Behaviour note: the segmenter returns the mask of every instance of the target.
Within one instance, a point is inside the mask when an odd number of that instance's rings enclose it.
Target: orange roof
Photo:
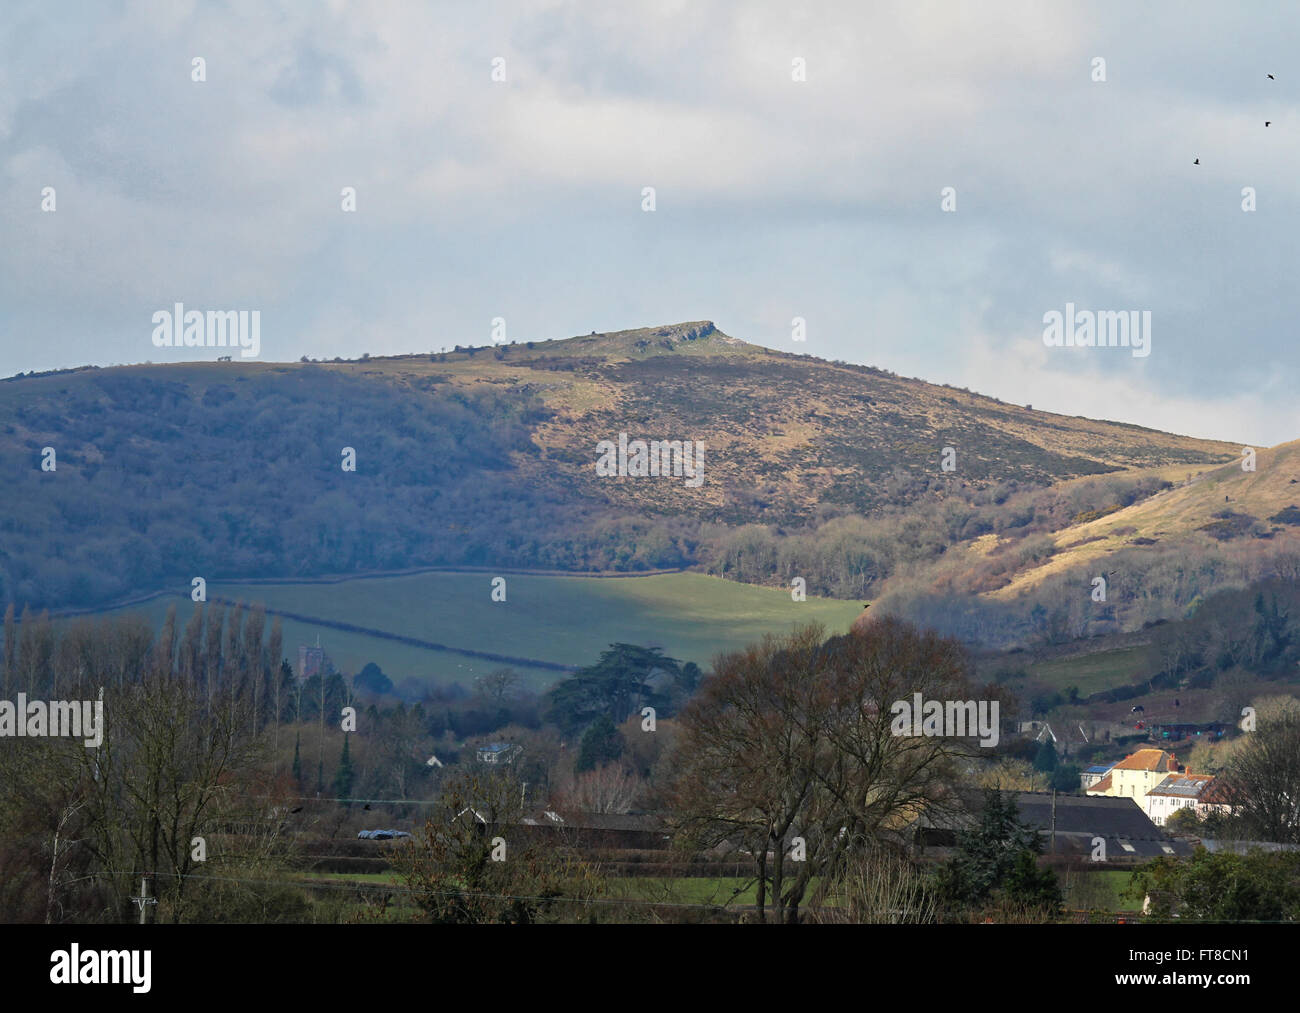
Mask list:
[[[1166,754],[1163,750],[1151,748],[1143,748],[1130,755],[1115,765],[1113,769],[1151,771],[1173,771],[1177,769],[1176,758],[1171,754]]]
[[[1085,790],[1085,794],[1101,794],[1111,789],[1112,785],[1112,775],[1108,772],[1103,778]]]
[[[1215,778],[1201,794],[1198,800],[1201,804],[1231,804],[1234,794],[1228,784],[1221,779]]]

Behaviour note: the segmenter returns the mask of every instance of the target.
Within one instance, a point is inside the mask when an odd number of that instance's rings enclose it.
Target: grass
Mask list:
[[[1149,652],[1144,645],[1049,660],[1026,666],[1029,675],[1062,690],[1069,686],[1077,686],[1082,697],[1117,686],[1136,682],[1147,675]]]
[[[718,651],[738,649],[770,632],[785,632],[797,623],[819,620],[832,632],[845,632],[860,612],[860,603],[814,598],[795,604],[787,591],[746,585],[696,573],[612,578],[506,575],[506,602],[492,602],[490,574],[429,573],[327,584],[291,583],[274,585],[208,584],[209,597],[224,597],[327,620],[338,621],[456,647],[577,667],[592,663],[614,641],[661,646],[669,656],[707,668]],[[467,684],[502,663],[411,646],[363,634],[286,618],[284,640],[286,656],[296,663],[297,645],[320,643],[341,671],[354,672],[374,660],[395,682],[409,675],[434,682]],[[191,613],[189,599],[177,597],[134,607],[159,623],[170,603],[177,603],[180,623]],[[536,689],[549,684],[561,676],[554,670],[515,665]]]
[[[614,896],[651,902],[683,904],[752,905],[756,903],[756,885],[750,878],[732,877],[629,877],[608,880]]]
[[[751,878],[741,877],[618,877],[607,880],[610,899],[670,904],[733,905],[752,905],[756,903],[756,885]],[[303,873],[301,878],[346,882],[377,883],[401,885],[403,881],[396,872],[381,873]],[[815,879],[808,890],[810,894],[817,884]]]
[[[1101,910],[1113,912],[1129,912],[1141,910],[1141,903],[1121,896],[1122,891],[1128,887],[1132,874],[1130,870],[1105,869],[1071,874],[1064,877],[1063,888],[1066,908],[1076,910]]]
[[[1055,535],[1060,551],[1041,564],[1017,575],[1009,584],[993,593],[992,597],[1013,597],[1035,586],[1048,576],[1106,558],[1109,554],[1133,545],[1136,538],[1154,539],[1155,544],[1202,550],[1213,545],[1205,526],[1214,522],[1217,514],[1226,509],[1258,520],[1264,529],[1280,527],[1265,520],[1293,504],[1300,505],[1300,441],[1294,441],[1258,451],[1255,471],[1243,471],[1239,459],[1217,467],[1181,465],[1148,470],[1177,483],[1175,487],[1100,518],[1064,529]],[[1274,531],[1276,545],[1285,539],[1295,548],[1295,532],[1283,529]],[[1248,530],[1234,535],[1230,542],[1250,544]]]

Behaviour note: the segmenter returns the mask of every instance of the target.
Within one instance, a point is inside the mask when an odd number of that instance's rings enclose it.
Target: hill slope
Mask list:
[[[1095,520],[1070,526],[1056,535],[1057,553],[1040,565],[1026,569],[996,594],[1007,596],[1024,593],[1052,575],[1136,547],[1175,547],[1189,555],[1223,546],[1239,546],[1262,541],[1295,548],[1300,537],[1300,440],[1257,451],[1254,471],[1243,470],[1240,461],[1188,476],[1183,483]]]
[[[727,336],[705,322],[437,354],[327,363],[185,363],[65,371],[0,381],[0,465],[8,493],[0,502],[0,600],[59,607],[99,603],[201,577],[229,579],[366,572],[424,565],[511,566],[587,571],[680,567],[724,557],[717,532],[748,524],[803,526],[843,513],[870,514],[978,491],[1043,486],[1060,480],[1136,468],[1202,467],[1232,459],[1237,445],[1186,438],[1128,425],[1052,415],[873,369],[776,352]],[[704,442],[704,484],[691,489],[680,479],[598,478],[596,443],[628,437]],[[942,448],[955,448],[956,471],[940,470]],[[43,447],[56,448],[57,469],[41,470]],[[342,469],[346,447],[356,451],[356,471]],[[798,569],[815,580],[818,563],[809,559]]]

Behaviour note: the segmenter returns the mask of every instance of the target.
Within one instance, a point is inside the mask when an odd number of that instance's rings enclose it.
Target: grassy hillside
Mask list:
[[[873,369],[770,351],[723,334],[708,321],[558,340],[351,362],[154,364],[14,377],[0,383],[0,463],[7,494],[0,502],[0,600],[56,608],[110,602],[202,575],[212,581],[372,572],[418,566],[504,566],[581,571],[706,567],[729,576],[784,585],[796,573],[822,592],[856,596],[894,567],[939,554],[952,535],[940,528],[915,537],[883,536],[893,556],[858,566],[842,529],[775,562],[743,560],[746,526],[763,525],[778,537],[848,517],[911,509],[918,524],[931,524],[941,502],[985,495],[998,502],[1012,491],[1125,469],[1203,467],[1230,459],[1238,447],[1120,424],[1052,415]],[[598,478],[595,468],[597,442],[630,438],[696,440],[706,444],[704,485],[692,490],[679,479]],[[956,451],[956,472],[940,471],[940,453],[948,445]],[[45,446],[57,452],[57,470],[41,469]],[[344,447],[356,451],[356,471],[340,468]]]
[[[662,646],[668,655],[707,667],[717,652],[739,648],[769,632],[783,632],[796,622],[821,621],[832,632],[845,632],[861,610],[861,603],[813,598],[795,604],[787,592],[753,587],[693,573],[623,578],[598,578],[507,575],[507,602],[491,602],[489,574],[428,573],[326,584],[209,584],[209,596],[265,604],[268,609],[360,626],[471,651],[482,651],[575,667],[590,664],[612,641]],[[294,619],[285,619],[285,652],[296,665],[297,644],[320,642],[340,670],[354,673],[371,660],[396,680],[409,675],[439,683],[468,683],[503,664],[451,651],[430,650]],[[131,611],[144,611],[157,624],[172,603],[182,618],[188,616],[193,604],[180,597],[157,599]],[[537,688],[560,677],[558,671],[513,664]]]
[[[1025,570],[997,593],[1006,597],[1020,594],[1055,574],[1086,564],[1097,564],[1117,552],[1137,547],[1175,547],[1190,554],[1209,550],[1218,546],[1270,542],[1270,548],[1300,548],[1300,440],[1257,451],[1254,471],[1244,471],[1239,462],[1188,474],[1180,484],[1106,516],[1069,527],[1055,535],[1057,550],[1051,558]]]

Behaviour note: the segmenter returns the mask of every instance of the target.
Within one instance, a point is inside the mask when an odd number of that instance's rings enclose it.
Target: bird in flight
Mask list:
[[[1199,159],[1200,158],[1196,158],[1193,163],[1194,165],[1198,165],[1200,164]]]
[[[1270,126],[1271,122],[1272,121],[1265,121],[1265,125],[1266,127]]]
[[[1270,73],[1268,74],[1267,75],[1268,79],[1273,80],[1275,80],[1274,75]]]

